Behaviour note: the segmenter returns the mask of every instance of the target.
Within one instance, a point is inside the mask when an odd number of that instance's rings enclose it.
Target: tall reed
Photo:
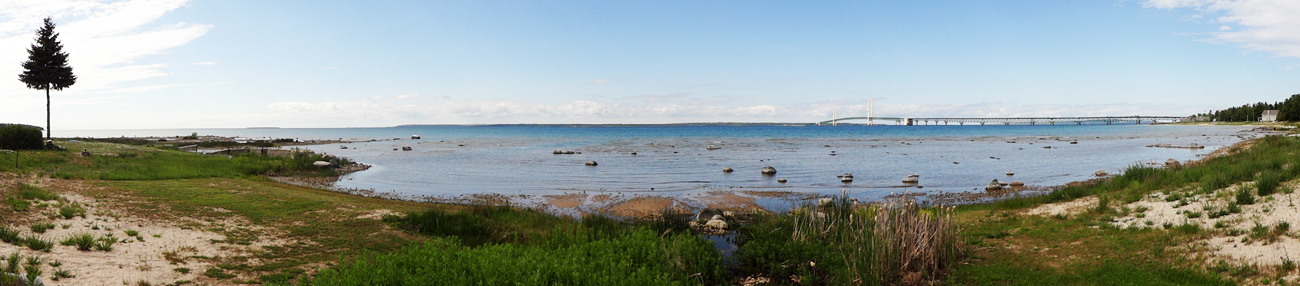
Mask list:
[[[945,274],[962,255],[964,250],[958,238],[959,229],[954,207],[922,207],[912,200],[893,201],[862,208],[855,207],[844,197],[819,207],[809,206],[791,213],[794,220],[790,240],[800,243],[824,244],[843,260],[844,270],[824,269],[827,276],[841,276],[839,280],[853,284],[884,285],[902,284],[914,285],[924,280],[934,280]],[[809,265],[815,267],[815,261]]]

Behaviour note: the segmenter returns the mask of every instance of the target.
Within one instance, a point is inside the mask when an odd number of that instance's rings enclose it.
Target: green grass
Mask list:
[[[1120,175],[1110,179],[1089,183],[1074,184],[1063,187],[1041,196],[1013,198],[989,204],[962,206],[962,210],[1008,209],[1021,209],[1047,203],[1068,201],[1088,196],[1113,193],[1117,196],[1129,197],[1146,195],[1154,191],[1190,186],[1197,187],[1196,193],[1207,193],[1240,183],[1259,179],[1263,181],[1288,181],[1300,177],[1300,155],[1293,150],[1300,149],[1300,138],[1280,136],[1267,136],[1256,141],[1254,146],[1228,156],[1221,156],[1207,159],[1192,167],[1168,168],[1160,168],[1138,165],[1129,167]],[[1246,201],[1253,202],[1253,193],[1250,198],[1241,197]]]
[[[10,197],[5,200],[6,204],[10,206],[13,211],[20,212],[27,211],[32,203],[26,200],[15,198]]]
[[[37,233],[44,233],[46,230],[53,229],[56,227],[53,223],[46,222],[44,223],[37,223],[33,224],[29,227],[32,232]]]
[[[41,200],[48,201],[57,200],[62,197],[57,194],[53,193],[36,186],[23,183],[21,183],[17,186],[19,191],[18,196],[23,199],[30,200]]]
[[[118,156],[101,156],[81,157],[79,152],[65,151],[31,151],[22,153],[16,168],[10,158],[0,158],[0,163],[5,161],[9,164],[0,164],[0,172],[33,172],[51,177],[69,179],[130,180],[160,180],[198,178],[233,178],[253,176],[271,172],[279,174],[295,174],[321,176],[333,176],[338,174],[333,169],[312,167],[312,162],[325,159],[320,154],[300,153],[292,158],[251,155],[238,155],[231,158],[224,156],[208,156],[174,150],[122,146],[114,144],[61,142],[71,150],[89,148],[104,152],[115,152]]]
[[[80,233],[82,234],[77,234],[60,241],[60,245],[71,246],[75,246],[78,250],[85,251],[90,251],[95,245],[97,241],[95,235],[88,233]]]
[[[310,285],[701,285],[717,285],[727,281],[721,276],[720,259],[709,242],[688,234],[680,234],[663,237],[644,228],[616,238],[589,240],[589,235],[581,232],[559,232],[545,245],[496,244],[473,247],[466,246],[453,237],[434,239],[423,244],[394,253],[369,255],[317,273]]]

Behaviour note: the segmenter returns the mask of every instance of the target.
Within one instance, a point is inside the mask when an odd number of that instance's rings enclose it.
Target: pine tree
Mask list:
[[[77,78],[73,73],[71,68],[67,63],[68,54],[62,51],[63,46],[58,39],[58,33],[54,32],[55,25],[48,16],[44,21],[44,25],[36,31],[37,36],[33,45],[27,51],[30,57],[22,65],[25,70],[20,76],[20,81],[24,82],[28,88],[46,91],[47,101],[47,115],[46,140],[50,140],[50,89],[61,90],[75,84]]]

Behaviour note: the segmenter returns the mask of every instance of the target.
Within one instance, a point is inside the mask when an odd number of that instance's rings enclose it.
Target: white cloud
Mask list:
[[[1219,32],[1211,32],[1212,41],[1238,44],[1249,49],[1268,52],[1276,56],[1300,58],[1300,16],[1300,1],[1290,0],[1147,0],[1143,6],[1164,9],[1191,8],[1203,13],[1213,13],[1220,16],[1214,20],[1221,23],[1235,23],[1237,28],[1221,25]]]
[[[131,81],[166,76],[164,69],[171,65],[158,63],[140,64],[139,60],[185,44],[207,33],[211,26],[179,22],[152,28],[144,28],[166,13],[184,6],[189,0],[12,0],[0,2],[0,30],[0,52],[0,63],[16,63],[0,65],[0,74],[16,75],[22,72],[18,63],[26,60],[25,50],[31,45],[35,30],[42,24],[42,18],[49,15],[55,21],[60,39],[69,55],[69,62],[78,78],[78,83],[64,91],[70,93],[85,93],[147,90],[151,87],[121,87]],[[27,89],[18,81],[0,81],[0,90],[10,94]]]
[[[607,83],[611,81],[610,79],[594,79],[590,81],[589,80],[588,84],[600,84]]]
[[[360,126],[388,126],[406,124],[552,123],[660,123],[707,122],[816,122],[830,119],[833,109],[838,108],[839,117],[866,116],[866,105],[837,102],[804,103],[785,106],[769,105],[732,106],[679,102],[652,104],[636,101],[629,103],[582,100],[557,104],[544,104],[513,100],[471,100],[459,99],[428,105],[402,104],[376,99],[369,100],[320,102],[286,101],[267,104],[267,122],[308,125],[299,127]],[[1185,107],[1120,103],[1099,105],[1017,105],[994,102],[968,104],[928,104],[876,105],[874,115],[884,117],[1032,117],[1077,116],[1156,115],[1185,116],[1198,109]]]
[[[195,63],[190,64],[192,65],[214,65],[218,63],[219,62],[197,62]]]
[[[413,99],[418,98],[421,96],[418,94],[412,93],[410,94],[403,94],[392,97],[396,100],[409,99]]]

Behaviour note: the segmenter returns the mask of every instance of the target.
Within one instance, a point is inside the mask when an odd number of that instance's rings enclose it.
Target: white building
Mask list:
[[[1277,121],[1278,110],[1265,110],[1262,114],[1260,120],[1260,121],[1265,122],[1272,122]]]

